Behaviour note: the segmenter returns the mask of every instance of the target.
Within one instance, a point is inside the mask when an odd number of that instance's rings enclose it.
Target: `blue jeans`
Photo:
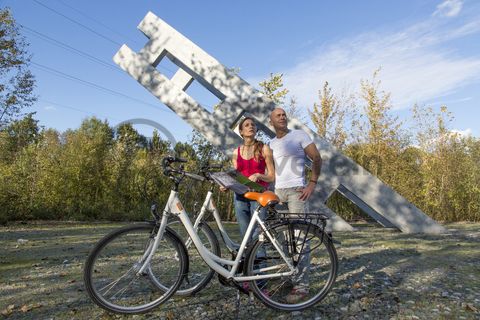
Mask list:
[[[242,241],[255,210],[259,207],[259,202],[247,199],[243,196],[235,193],[234,200],[236,218],[239,225],[241,238],[240,243]],[[259,229],[258,225],[256,225],[251,237],[248,240],[249,242],[257,237],[259,233]],[[262,208],[259,213],[260,220],[265,220],[266,216],[266,208]],[[256,257],[265,257],[266,253],[263,246],[258,252]],[[257,282],[259,287],[261,288],[265,285],[265,280],[258,280]],[[263,263],[254,266],[254,269],[265,267]]]
[[[259,206],[258,202],[246,199],[243,195],[235,194],[234,200],[236,219],[239,225],[241,238],[243,239],[249,224],[254,212],[257,208]],[[263,221],[266,216],[266,209],[262,208],[260,211],[259,216]],[[257,225],[252,235],[254,237],[258,235],[258,227]]]

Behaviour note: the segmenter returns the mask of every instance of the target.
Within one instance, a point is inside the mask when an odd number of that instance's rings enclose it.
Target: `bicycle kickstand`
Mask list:
[[[235,319],[239,319],[240,313],[240,306],[241,292],[238,290],[236,290],[236,299],[235,303],[236,311],[236,315]]]

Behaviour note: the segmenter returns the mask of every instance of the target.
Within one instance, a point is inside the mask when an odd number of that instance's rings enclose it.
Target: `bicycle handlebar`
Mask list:
[[[211,172],[216,171],[223,169],[223,165],[221,164],[211,164],[207,163],[201,167],[200,172],[207,181],[213,182],[213,180],[211,177]]]
[[[177,157],[170,156],[168,157],[163,158],[162,163],[163,169],[167,169],[167,167],[169,167],[171,163],[177,162],[181,163],[185,163],[188,161],[185,159]]]
[[[205,177],[195,174],[187,172],[184,172],[186,176],[187,176],[193,179],[200,181],[205,181]]]
[[[174,168],[170,167],[171,164],[176,162],[181,163],[185,163],[188,161],[185,159],[176,157],[168,156],[170,157],[165,157],[162,161],[162,165],[164,170],[164,174],[167,176],[171,176],[172,173],[179,174],[183,176],[186,176],[199,181],[204,181],[205,177],[192,173],[187,172],[183,170],[183,166],[180,166],[180,168]]]
[[[223,165],[221,164],[210,164],[206,166],[205,169],[222,169],[223,167]]]

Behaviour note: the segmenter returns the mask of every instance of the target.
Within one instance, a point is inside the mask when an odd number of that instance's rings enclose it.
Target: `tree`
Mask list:
[[[415,106],[413,110],[413,117],[415,121],[416,142],[423,155],[420,164],[420,171],[416,174],[423,178],[423,184],[421,188],[417,188],[417,193],[421,195],[422,206],[424,210],[436,219],[446,221],[456,221],[463,220],[478,221],[480,217],[480,161],[479,152],[480,140],[472,137],[465,137],[449,129],[453,116],[446,106],[442,106],[439,112],[435,112],[432,108]]]
[[[168,151],[171,146],[170,147],[170,142],[162,140],[157,130],[158,129],[154,129],[151,141],[149,143],[149,150],[156,154],[162,155],[168,152]]]
[[[28,145],[37,143],[40,129],[38,125],[38,120],[33,119],[33,114],[29,113],[27,116],[20,120],[13,121],[3,128],[0,132],[0,144],[2,152],[0,154],[0,161],[12,162],[16,154]]]
[[[347,138],[347,133],[345,130],[345,122],[346,110],[344,105],[342,105],[337,96],[333,94],[328,82],[325,82],[323,88],[319,93],[320,104],[314,103],[313,110],[309,112],[310,117],[317,130],[318,135],[325,138],[338,148],[342,149],[345,145]]]
[[[279,104],[283,104],[286,96],[288,94],[288,90],[286,88],[282,89],[283,85],[283,74],[275,74],[271,73],[269,79],[263,81],[259,84],[262,88],[261,92],[271,99],[274,103]]]
[[[13,121],[6,127],[0,131],[0,221],[3,221],[27,218],[31,217],[31,212],[33,200],[32,196],[34,192],[37,180],[35,175],[37,170],[36,151],[36,144],[39,138],[39,132],[38,121],[34,120],[31,115],[19,120]]]
[[[189,143],[195,151],[197,157],[200,164],[204,165],[204,164],[217,162],[224,163],[228,162],[228,157],[217,149],[217,148],[207,141],[207,140],[202,134],[193,129],[191,138]]]
[[[65,198],[65,207],[68,208],[67,214],[72,218],[94,218],[99,216],[103,210],[104,198],[111,189],[108,179],[107,169],[113,167],[109,161],[109,151],[112,145],[113,131],[106,121],[102,121],[93,117],[84,120],[78,130],[69,130],[63,134],[64,146],[61,158],[61,162],[64,167],[62,177],[64,181],[65,190],[64,194]]]
[[[284,107],[286,113],[288,118],[295,118],[305,124],[306,124],[305,116],[298,107],[297,102],[295,97],[291,97],[288,104],[285,103],[285,99],[289,91],[289,90],[283,87],[283,74],[275,74],[271,73],[270,78],[259,83],[262,88],[261,92],[269,98],[275,103]]]
[[[33,93],[35,85],[35,78],[29,69],[30,57],[27,51],[28,45],[23,37],[20,33],[17,24],[11,14],[10,9],[1,9],[0,12],[0,129],[16,118],[23,116],[22,110],[30,106],[36,101],[36,97]]]
[[[357,121],[354,134],[357,138],[356,144],[361,145],[361,148],[356,149],[361,153],[353,154],[346,153],[373,174],[393,186],[392,181],[395,177],[396,168],[396,162],[398,159],[398,154],[409,144],[401,129],[402,123],[390,114],[392,107],[390,99],[390,94],[380,89],[381,81],[377,79],[380,70],[376,70],[371,81],[361,80],[360,97],[363,102],[363,111],[366,117],[363,121]]]

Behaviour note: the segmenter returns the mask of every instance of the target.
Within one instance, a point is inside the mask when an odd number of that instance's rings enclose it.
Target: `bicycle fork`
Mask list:
[[[140,269],[137,272],[137,276],[142,275],[145,271],[150,265],[150,261],[151,261],[154,255],[165,232],[170,214],[170,210],[169,210],[171,202],[172,203],[175,196],[173,193],[171,193],[165,209],[163,212],[159,227],[153,240],[154,241],[149,241],[148,247],[146,249],[142,257],[139,262],[141,265]]]

